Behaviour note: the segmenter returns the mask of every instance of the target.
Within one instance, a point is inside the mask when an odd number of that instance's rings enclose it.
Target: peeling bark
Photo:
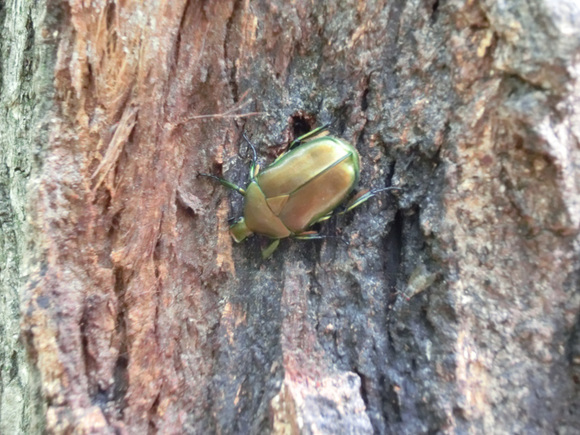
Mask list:
[[[580,29],[580,11],[573,1],[458,1],[204,2],[73,1],[38,3],[22,13],[15,0],[2,11],[2,51],[12,55],[2,63],[2,106],[4,115],[1,222],[3,226],[1,284],[14,293],[1,301],[11,335],[20,321],[28,357],[19,342],[9,338],[2,357],[2,416],[11,397],[28,397],[18,412],[32,419],[49,432],[276,433],[573,432],[579,422],[580,200]],[[295,136],[328,121],[334,134],[355,144],[362,156],[361,187],[398,186],[402,192],[373,199],[353,213],[325,222],[320,231],[346,239],[349,247],[334,238],[313,242],[285,240],[269,262],[261,261],[259,250],[268,241],[258,237],[232,247],[227,219],[241,214],[242,199],[196,173],[209,171],[244,185],[247,171],[241,132],[257,143],[260,163],[269,164]],[[12,390],[5,374],[16,365],[32,380]],[[29,68],[28,75],[9,70],[15,65]]]

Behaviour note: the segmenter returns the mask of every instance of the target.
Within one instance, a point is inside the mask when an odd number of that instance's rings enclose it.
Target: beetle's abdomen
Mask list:
[[[315,222],[338,206],[352,189],[358,178],[359,170],[359,154],[353,146],[342,140],[330,136],[310,141],[285,155],[261,173],[257,181],[270,209],[291,232],[298,233],[302,232]]]
[[[244,212],[245,223],[248,228],[254,232],[274,238],[282,238],[290,236],[290,232],[287,227],[283,224],[279,217],[274,214],[268,205],[264,194],[256,182],[251,182],[246,190]]]
[[[258,182],[267,199],[283,195],[288,195],[295,191],[338,162],[342,161],[347,155],[352,155],[351,164],[355,166],[357,175],[359,170],[359,157],[355,148],[345,141],[332,137],[324,137],[306,143],[282,156],[279,160],[264,170],[258,177]]]
[[[323,172],[289,195],[289,198],[279,215],[280,220],[294,233],[302,232],[319,219],[337,207],[351,190],[356,180],[357,174],[353,167],[352,160],[356,156],[348,156],[342,161]]]

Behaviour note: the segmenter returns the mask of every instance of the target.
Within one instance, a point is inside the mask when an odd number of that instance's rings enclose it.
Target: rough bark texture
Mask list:
[[[279,433],[574,432],[580,425],[580,175],[580,10],[573,0],[493,1],[426,0],[293,2],[273,1],[75,1],[39,3],[29,10],[14,0],[3,5],[2,64],[3,155],[0,171],[2,240],[2,313],[6,331],[2,352],[2,414],[19,412],[15,427],[29,430],[43,423],[49,432]],[[357,144],[363,163],[361,186],[399,186],[400,194],[375,198],[351,214],[332,219],[321,230],[348,239],[349,247],[332,238],[319,242],[285,240],[269,262],[261,261],[259,250],[267,241],[257,237],[233,247],[226,219],[240,214],[242,200],[196,172],[214,172],[243,185],[247,173],[242,130],[257,143],[260,160],[266,165],[297,135],[328,121],[334,134]],[[252,99],[244,109],[266,114],[244,118],[202,115],[224,113]],[[15,332],[20,320],[29,360],[25,358]]]
[[[30,233],[27,217],[30,205],[28,191],[33,169],[39,165],[38,154],[45,145],[48,132],[46,115],[52,104],[55,46],[51,40],[54,35],[46,29],[55,26],[54,17],[45,15],[45,2],[39,1],[33,5],[21,1],[0,1],[0,434],[23,433],[41,433],[44,423],[45,403],[41,393],[38,372],[30,360],[20,339],[21,298],[25,292],[29,264],[34,262],[35,251],[26,243]]]

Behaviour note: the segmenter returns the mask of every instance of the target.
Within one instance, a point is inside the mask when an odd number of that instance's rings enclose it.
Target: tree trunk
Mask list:
[[[0,168],[0,282],[2,286],[1,432],[100,433],[427,433],[573,433],[580,425],[580,81],[580,9],[573,0],[491,1],[427,0],[291,2],[278,1],[39,1],[29,4],[8,0],[0,6],[1,40],[2,164]],[[359,189],[395,186],[401,190],[377,196],[349,214],[337,216],[319,227],[329,238],[317,242],[285,239],[269,261],[262,261],[259,250],[269,241],[257,236],[235,247],[228,233],[228,218],[242,215],[242,197],[197,173],[211,173],[244,185],[248,169],[243,131],[256,145],[262,167],[272,162],[296,136],[328,122],[332,134],[355,144],[363,159]]]

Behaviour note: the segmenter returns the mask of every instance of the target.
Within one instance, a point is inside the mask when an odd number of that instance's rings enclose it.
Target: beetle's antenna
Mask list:
[[[244,132],[244,133],[242,133],[243,138],[244,138],[251,148],[253,153],[253,159],[252,159],[254,163],[257,162],[257,153],[255,147],[252,143]]]

